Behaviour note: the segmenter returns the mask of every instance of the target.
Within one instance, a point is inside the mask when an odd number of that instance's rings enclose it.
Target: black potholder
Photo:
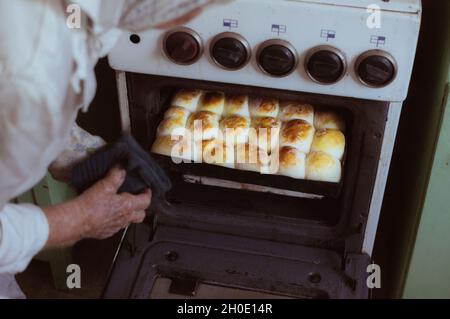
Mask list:
[[[82,192],[106,176],[110,169],[117,165],[119,165],[125,169],[127,173],[126,178],[123,184],[119,189],[119,193],[124,193],[139,194],[148,188],[152,188],[152,195],[155,197],[160,197],[170,190],[172,186],[169,178],[164,171],[154,159],[146,152],[141,147],[130,135],[125,135],[115,143],[104,147],[100,149],[87,159],[75,166],[72,172],[71,183],[79,192]]]

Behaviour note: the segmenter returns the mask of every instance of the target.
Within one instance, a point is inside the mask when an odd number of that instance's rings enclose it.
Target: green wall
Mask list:
[[[447,83],[442,111],[442,128],[438,142],[430,179],[413,252],[405,283],[403,297],[408,298],[450,298],[450,201],[450,101],[447,96],[449,87]],[[450,84],[450,73],[446,82]]]
[[[449,205],[441,206],[446,197],[450,198],[450,179],[441,173],[445,169],[446,161],[450,160],[445,136],[450,134],[450,130],[445,125],[434,166],[433,176],[439,176],[438,180],[430,177],[442,121],[444,116],[443,99],[447,81],[450,56],[450,1],[444,0],[424,1],[423,21],[411,87],[402,115],[385,196],[374,255],[374,261],[382,266],[382,289],[375,291],[375,297],[386,298],[440,296],[450,298],[448,287],[450,280],[450,259],[446,246],[450,239]],[[427,194],[429,181],[431,193]],[[448,119],[448,111],[444,118]],[[439,278],[446,281],[440,283]]]

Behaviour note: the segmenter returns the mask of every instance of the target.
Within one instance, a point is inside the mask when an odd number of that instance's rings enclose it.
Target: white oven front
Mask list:
[[[149,150],[156,137],[157,127],[177,90],[188,89],[268,96],[274,98],[296,100],[320,107],[328,107],[346,114],[350,124],[346,137],[349,142],[342,182],[335,186],[268,178],[195,164],[176,166],[153,154],[173,180],[175,187],[164,199],[153,204],[151,217],[146,225],[129,230],[125,237],[105,296],[145,298],[152,295],[152,287],[171,280],[173,291],[177,291],[177,285],[194,282],[193,287],[216,285],[292,297],[333,298],[345,297],[366,298],[368,289],[365,285],[366,270],[373,249],[383,197],[403,101],[407,95],[419,32],[421,12],[420,1],[412,0],[372,1],[302,0],[235,0],[222,5],[213,5],[186,25],[170,30],[150,30],[136,34],[124,34],[109,57],[110,64],[117,72],[123,130],[131,132],[142,146]],[[286,274],[277,273],[277,267],[291,267],[284,262],[291,259],[296,266]],[[217,259],[209,265],[199,263],[194,257],[206,260],[208,254]],[[263,282],[254,281],[252,275],[264,278]],[[268,263],[265,269],[255,266],[262,263]],[[294,280],[301,289],[289,286]]]

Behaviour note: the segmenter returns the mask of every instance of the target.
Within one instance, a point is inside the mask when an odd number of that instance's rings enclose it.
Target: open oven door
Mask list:
[[[153,227],[151,223],[145,223],[130,228],[124,237],[113,266],[104,294],[104,298],[173,299],[207,298],[244,299],[290,298],[324,299],[329,298],[368,298],[369,292],[366,282],[367,274],[366,270],[371,258],[366,255],[346,255],[330,250],[220,234],[188,229],[165,226]]]

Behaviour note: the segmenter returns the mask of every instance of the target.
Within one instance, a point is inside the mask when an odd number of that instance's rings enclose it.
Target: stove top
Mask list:
[[[300,2],[313,3],[335,5],[340,6],[362,8],[366,8],[372,5],[380,6],[381,10],[394,11],[412,13],[417,13],[421,11],[421,0],[392,0],[388,1],[380,0],[286,0],[289,1]]]

